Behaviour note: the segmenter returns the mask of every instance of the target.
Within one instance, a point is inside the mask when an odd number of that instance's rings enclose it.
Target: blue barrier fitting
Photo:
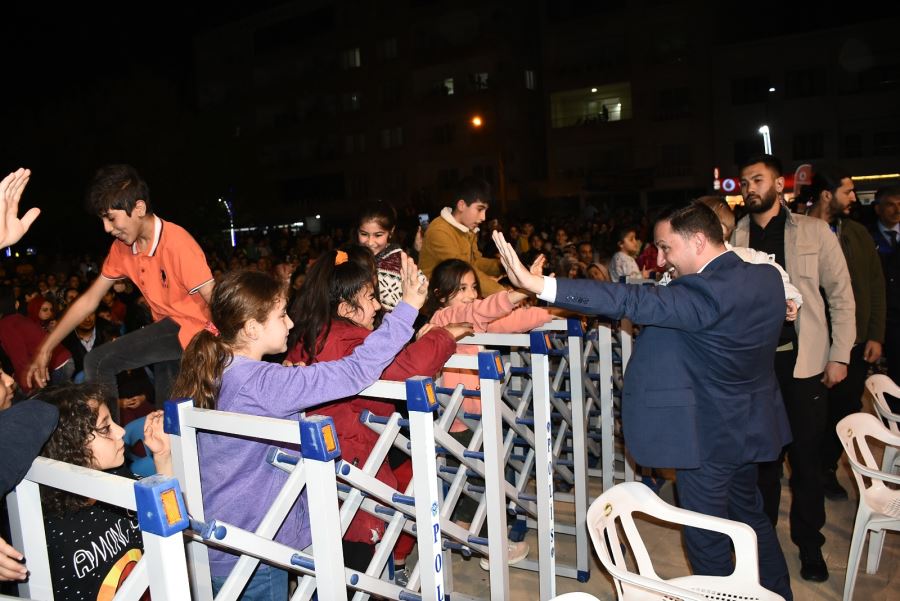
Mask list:
[[[408,505],[413,506],[415,505],[415,501],[414,497],[409,496],[398,493],[394,493],[392,496],[392,500],[396,503],[400,503]]]
[[[515,422],[519,425],[526,425],[533,426],[534,424],[534,419],[532,418],[516,418]]]
[[[511,454],[509,457],[510,460],[515,461],[521,461],[519,462],[525,461],[526,457],[525,455],[521,454]]]
[[[309,558],[299,554],[295,554],[291,557],[290,562],[291,564],[310,570],[315,571],[315,564],[313,558]]]
[[[478,421],[482,419],[482,414],[478,413],[474,413],[464,412],[463,415],[464,418],[476,421]]]
[[[350,493],[353,490],[350,486],[345,484],[337,483],[336,489],[340,492]]]
[[[535,502],[538,500],[537,499],[536,495],[528,494],[524,493],[520,493],[517,498],[521,501],[526,501]]]
[[[267,461],[272,464],[279,463],[296,466],[300,461],[301,457],[284,451],[276,447],[270,447],[267,453]]]
[[[479,377],[481,379],[502,381],[504,378],[504,372],[502,360],[498,351],[483,351],[478,353]]]
[[[221,541],[227,534],[227,527],[220,525],[216,525],[213,523],[215,526],[211,533],[211,537]]]
[[[487,538],[473,535],[470,535],[467,539],[469,543],[484,546],[488,546],[489,543]]]
[[[530,350],[532,355],[546,355],[552,346],[547,332],[534,331],[529,333],[530,339]]]
[[[549,356],[567,356],[569,352],[565,349],[551,349],[547,352]]]
[[[367,420],[369,423],[373,423],[385,425],[387,424],[390,418],[387,416],[383,416],[370,413]]]
[[[438,408],[439,404],[436,399],[433,380],[428,377],[416,376],[406,380],[406,387],[407,407],[410,412],[432,413]]]
[[[406,590],[402,590],[397,597],[401,601],[422,601],[422,597],[418,594],[410,592]]]
[[[533,369],[529,366],[520,366],[516,367],[512,365],[509,369],[510,375],[530,375]]]
[[[583,331],[581,319],[573,318],[567,318],[567,335],[571,337],[573,336],[582,337],[584,333]]]
[[[350,579],[350,583],[351,585],[355,585],[358,583],[359,579],[359,574],[355,573],[351,575]]]
[[[469,492],[476,493],[483,493],[485,492],[485,488],[484,486],[472,485],[467,485],[467,489]]]
[[[392,517],[396,512],[394,509],[380,505],[376,505],[374,511],[377,513]]]
[[[330,416],[315,415],[302,419],[299,423],[301,438],[301,449],[305,459],[319,461],[327,461],[335,459],[340,456],[340,447],[333,420]]]
[[[134,491],[140,530],[164,537],[183,531],[189,526],[188,514],[177,479],[168,476],[156,475],[134,482]]]
[[[464,453],[464,457],[478,459],[484,461],[484,453],[475,451],[466,450]]]
[[[518,436],[513,438],[513,444],[516,445],[527,445],[531,444],[524,438]]]
[[[181,398],[164,401],[164,431],[168,434],[177,435],[181,436],[180,427],[180,422],[178,414],[178,405],[185,402],[193,403],[193,400],[189,398]]]
[[[590,572],[588,571],[583,571],[579,570],[577,573],[577,579],[578,581],[583,583],[587,582],[590,578]]]
[[[559,392],[554,392],[553,395],[556,398],[566,400],[570,400],[571,398],[571,392],[569,391],[557,391]]]
[[[439,472],[454,475],[457,473],[458,469],[457,467],[448,466],[444,465],[440,465],[438,469]]]
[[[515,397],[520,397],[524,396],[524,391],[518,390],[507,390],[506,393],[508,396]]]
[[[348,475],[351,471],[351,469],[350,464],[342,460],[340,464],[340,473],[343,475]]]
[[[402,418],[398,420],[398,424],[400,427],[409,428],[410,424],[408,419],[404,418]]]
[[[189,517],[189,522],[190,528],[203,538],[208,540],[216,526],[215,520],[208,523],[202,522]]]

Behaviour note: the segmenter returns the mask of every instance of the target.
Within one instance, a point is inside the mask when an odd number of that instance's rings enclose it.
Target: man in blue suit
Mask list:
[[[626,373],[622,406],[625,443],[635,460],[643,466],[676,468],[680,505],[687,509],[748,524],[757,534],[761,585],[792,600],[788,570],[773,527],[763,511],[762,499],[757,487],[757,463],[777,459],[784,445],[790,441],[790,430],[772,365],[786,309],[782,281],[775,267],[745,263],[725,247],[717,216],[707,206],[695,203],[661,217],[654,230],[659,264],[674,270],[675,279],[667,288],[550,278],[530,274],[498,231],[493,234],[511,282],[558,306],[583,313],[630,319],[644,326]],[[687,528],[683,536],[694,574],[729,575],[734,569],[729,538],[706,530]]]

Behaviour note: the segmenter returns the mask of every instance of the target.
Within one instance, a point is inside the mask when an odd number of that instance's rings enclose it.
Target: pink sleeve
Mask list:
[[[508,314],[513,311],[514,307],[510,301],[508,291],[503,291],[491,295],[484,299],[478,299],[468,304],[442,308],[433,315],[429,322],[439,326],[443,326],[453,323],[472,323],[476,332],[485,332],[491,322]]]
[[[545,309],[538,307],[525,307],[516,309],[506,316],[499,319],[495,320],[488,325],[487,332],[492,333],[522,333],[527,332],[552,320],[552,315]]]

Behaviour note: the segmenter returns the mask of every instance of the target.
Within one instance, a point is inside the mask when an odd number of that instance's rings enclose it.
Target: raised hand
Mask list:
[[[6,176],[0,183],[0,248],[4,248],[18,242],[28,230],[40,213],[40,209],[35,207],[31,209],[20,219],[18,215],[19,202],[25,187],[29,180],[31,173],[28,169],[21,168]]]
[[[428,279],[421,275],[414,260],[408,256],[405,252],[401,252],[401,267],[400,271],[402,292],[402,301],[406,302],[417,309],[421,309],[424,304],[427,297],[428,289]]]
[[[543,291],[544,284],[543,280],[543,276],[532,274],[521,262],[511,244],[508,243],[501,232],[495,230],[492,234],[492,238],[500,253],[500,260],[510,279],[513,285],[533,293],[538,294]]]

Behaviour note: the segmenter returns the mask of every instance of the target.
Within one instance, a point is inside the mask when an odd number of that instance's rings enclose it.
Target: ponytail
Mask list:
[[[232,348],[219,337],[207,330],[201,330],[189,343],[182,357],[178,376],[173,386],[172,397],[193,399],[195,406],[204,409],[216,409],[216,402],[221,385],[222,374],[233,358]]]

